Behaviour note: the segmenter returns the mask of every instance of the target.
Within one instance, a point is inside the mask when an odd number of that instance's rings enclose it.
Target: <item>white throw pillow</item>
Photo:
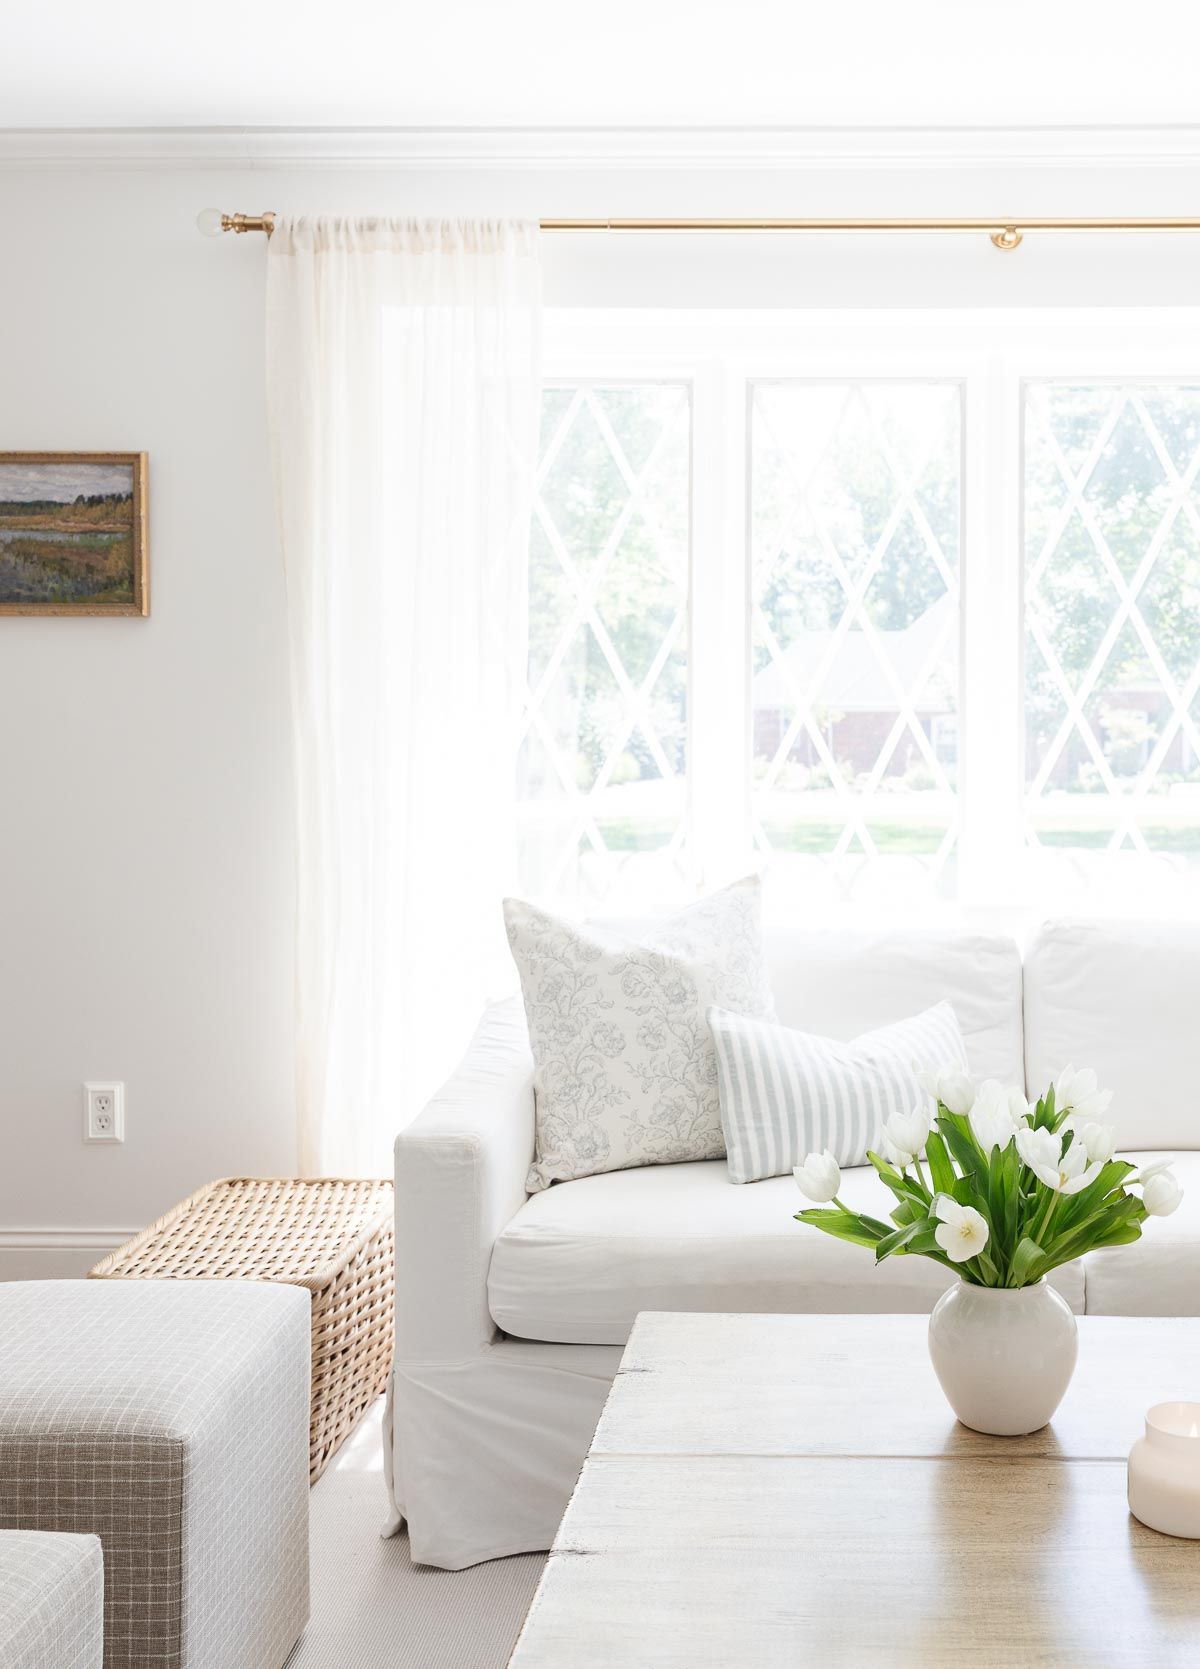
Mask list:
[[[762,940],[760,884],[751,877],[644,928],[635,937],[600,925],[575,926],[516,899],[505,900],[504,909],[510,947],[520,976],[535,1066],[536,1150],[526,1187],[533,1193],[554,1182],[629,1167],[720,1157],[724,1153],[715,1059],[706,1013],[714,1003],[739,1013],[774,1018]]]
[[[916,1016],[863,1034],[847,1044],[714,1008],[708,1014],[718,1065],[720,1105],[731,1181],[741,1183],[786,1174],[811,1152],[829,1149],[841,1166],[864,1164],[868,1148],[878,1149],[880,1130],[893,1111],[907,1111],[930,1100],[917,1081],[918,1071],[948,1067],[968,1071],[967,1055],[955,1013],[949,1002],[942,1002]]]

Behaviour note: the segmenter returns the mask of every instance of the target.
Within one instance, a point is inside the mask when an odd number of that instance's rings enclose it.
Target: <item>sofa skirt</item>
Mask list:
[[[622,1356],[622,1347],[545,1344],[499,1337],[474,1357],[446,1362],[398,1361],[394,1367],[385,1424],[385,1469],[393,1511],[384,1532],[395,1532],[407,1520],[412,1557],[417,1563],[455,1570],[494,1558],[549,1549],[573,1489]]]

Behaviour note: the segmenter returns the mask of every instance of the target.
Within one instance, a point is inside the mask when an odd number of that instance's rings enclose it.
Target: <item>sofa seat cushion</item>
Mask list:
[[[804,1204],[790,1175],[738,1187],[730,1184],[724,1160],[621,1171],[559,1184],[530,1198],[495,1243],[489,1278],[490,1311],[504,1332],[533,1340],[588,1344],[623,1344],[639,1310],[771,1313],[927,1312],[954,1276],[929,1258],[893,1257],[877,1269],[869,1253],[792,1220]],[[880,1213],[889,1197],[870,1166],[844,1171],[841,1196],[848,1206]],[[1083,1277],[1078,1264],[1056,1271],[1053,1280],[1076,1310],[1083,1309]]]
[[[1143,1226],[1142,1238],[1132,1244],[1098,1250],[1084,1257],[1086,1307],[1088,1314],[1163,1316],[1200,1316],[1200,1151],[1176,1154],[1173,1167],[1184,1194],[1174,1214],[1164,1218],[1150,1217]],[[1164,1152],[1124,1152],[1117,1156],[1139,1165],[1157,1163],[1168,1157]]]

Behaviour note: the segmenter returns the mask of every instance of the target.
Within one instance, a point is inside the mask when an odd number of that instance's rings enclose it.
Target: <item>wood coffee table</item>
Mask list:
[[[1200,1666],[1200,1544],[1157,1535],[1128,1516],[1125,1460],[1151,1403],[1200,1395],[1200,1319],[1080,1318],[1080,1358],[1071,1388],[1052,1424],[1027,1438],[992,1438],[957,1424],[929,1365],[924,1316],[762,1316],[647,1313],[639,1317],[511,1662],[511,1669],[790,1669],[794,1666],[1005,1669]]]

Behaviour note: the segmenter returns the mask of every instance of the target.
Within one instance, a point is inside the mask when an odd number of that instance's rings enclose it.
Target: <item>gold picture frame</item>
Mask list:
[[[146,617],[149,613],[147,491],[148,455],[144,452],[0,452],[0,616]]]

